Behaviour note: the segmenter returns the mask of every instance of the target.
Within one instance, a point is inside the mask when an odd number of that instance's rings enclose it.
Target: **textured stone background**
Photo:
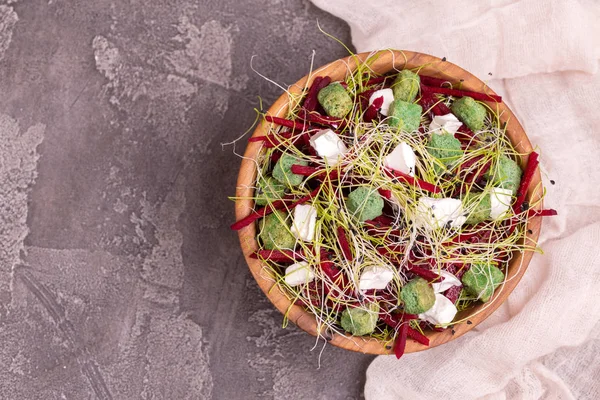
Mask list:
[[[258,94],[269,104],[280,92],[250,70],[250,57],[256,53],[255,68],[281,84],[291,84],[309,70],[311,50],[316,49],[316,66],[344,55],[344,49],[317,31],[316,22],[349,44],[349,29],[341,22],[300,0],[204,1],[182,0],[79,1],[75,0],[0,0],[0,399],[360,399],[364,373],[370,357],[326,347],[318,370],[319,346],[311,352],[315,339],[292,327],[281,330],[282,316],[266,301],[246,269],[235,235],[227,227],[233,220],[233,204],[225,199],[233,193],[239,158],[219,144],[233,140],[252,124]]]

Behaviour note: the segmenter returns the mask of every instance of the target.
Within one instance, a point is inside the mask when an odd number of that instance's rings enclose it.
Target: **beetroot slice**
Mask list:
[[[349,262],[353,260],[353,256],[351,250],[346,234],[344,228],[340,226],[340,227],[337,228],[338,239],[340,246],[341,249],[344,256]]]
[[[283,132],[285,133],[280,133],[275,135],[271,135],[255,136],[248,139],[248,142],[252,142],[269,141],[273,139],[284,138],[290,139],[293,135],[291,132]]]
[[[462,97],[467,96],[472,98],[476,100],[485,101],[491,101],[499,103],[503,102],[502,101],[502,97],[497,95],[463,90],[459,89],[455,89],[442,87],[426,86],[431,93],[435,93],[454,96],[457,97]]]
[[[343,125],[343,120],[335,118],[328,116],[322,115],[314,111],[312,112],[299,112],[299,118],[300,118],[308,122],[311,122],[323,126],[327,127],[331,127],[335,129],[341,128]]]
[[[309,176],[319,171],[319,168],[294,164],[291,167],[291,172],[298,175]]]
[[[430,282],[436,282],[441,281],[441,276],[434,272],[418,266],[413,265],[409,265],[408,270],[416,275],[429,281]]]
[[[423,75],[419,75],[421,83],[428,86],[429,87],[441,87],[445,84],[447,85],[448,83],[452,84],[453,83],[448,80],[442,79]]]
[[[271,213],[275,210],[284,208],[285,202],[281,200],[278,200],[269,205],[259,209],[253,212],[246,217],[236,222],[229,227],[233,230],[239,230],[249,225],[255,221]]]
[[[432,193],[440,193],[441,189],[434,185],[425,181],[410,176],[410,175],[402,173],[402,172],[390,169],[385,169],[388,173],[406,183],[410,185],[415,186],[424,190],[428,191]]]
[[[528,209],[528,218],[530,218],[540,216],[554,216],[559,215],[557,211],[553,209],[549,209],[537,210],[530,209],[529,211]]]
[[[249,225],[255,221],[275,211],[276,210],[285,208],[286,202],[290,200],[277,200],[271,204],[257,210],[253,212],[244,218],[236,222],[229,227],[233,230],[239,230]],[[315,197],[320,189],[320,187],[316,187],[310,194],[299,199],[295,202],[291,204],[289,208],[292,209],[298,205],[306,202]]]
[[[273,123],[290,128],[296,130],[304,130],[306,127],[306,125],[302,123],[286,119],[283,118],[266,115],[265,118],[266,121]]]
[[[404,353],[406,345],[407,336],[408,330],[408,323],[404,323],[400,326],[394,347],[394,353],[397,359],[400,359]]]
[[[289,250],[258,250],[257,255],[266,260],[276,262],[292,262],[300,258],[302,254]]]
[[[379,188],[378,191],[381,196],[389,200],[392,198],[392,191],[387,189]]]
[[[414,329],[407,325],[408,327],[407,332],[407,336],[421,344],[426,345],[424,346],[429,346],[430,342],[428,337],[424,335],[420,332],[418,330]]]
[[[455,304],[459,297],[460,293],[462,290],[462,285],[460,286],[453,286],[444,292],[445,297],[449,299],[451,302]]]
[[[385,82],[385,80],[389,77],[383,76],[379,76],[381,77],[375,77],[371,78],[366,82],[364,86],[368,87],[371,86],[381,84]]]
[[[525,199],[527,192],[539,163],[538,157],[539,157],[538,153],[532,152],[529,156],[525,171],[518,190],[517,193],[517,199],[513,206],[513,210],[515,214],[519,214],[521,210],[521,207]]]
[[[303,104],[303,108],[310,112],[316,110],[318,105],[318,93],[321,89],[325,87],[331,83],[331,78],[328,76],[324,77],[316,77],[311,86],[308,93],[306,98]]]

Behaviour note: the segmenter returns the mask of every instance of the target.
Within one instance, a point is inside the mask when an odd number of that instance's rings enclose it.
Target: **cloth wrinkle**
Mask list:
[[[504,304],[477,328],[447,344],[395,360],[394,356],[379,356],[369,365],[364,392],[366,400],[418,399],[600,399],[599,367],[596,360],[600,359],[600,303],[596,300],[600,289],[600,259],[597,255],[600,238],[600,170],[597,163],[600,158],[600,114],[595,103],[600,94],[600,30],[600,2],[584,0],[566,2],[561,0],[481,1],[456,0],[452,2],[371,0],[367,14],[361,4],[348,0],[312,0],[316,5],[347,21],[351,28],[353,43],[358,52],[390,48],[423,52],[447,59],[485,80],[492,73],[489,86],[499,92],[520,121],[535,149],[540,153],[546,193],[544,208],[556,208],[559,216],[544,219],[538,244],[545,254],[535,254],[522,280]]]

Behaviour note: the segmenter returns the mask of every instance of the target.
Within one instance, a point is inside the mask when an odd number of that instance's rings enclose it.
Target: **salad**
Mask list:
[[[328,76],[316,76],[300,95],[290,95],[286,118],[264,115],[264,123],[269,124],[269,134],[249,139],[262,145],[254,191],[255,210],[231,227],[236,231],[256,222],[258,249],[255,254],[291,301],[315,316],[320,332],[376,338],[393,348],[398,359],[403,354],[408,338],[428,346],[427,330],[444,330],[461,321],[456,314],[478,302],[489,303],[507,279],[507,265],[515,252],[536,251],[536,247],[525,240],[527,219],[557,214],[555,210],[540,210],[540,204],[529,204],[525,197],[539,163],[537,153],[518,154],[506,134],[506,128],[493,104],[502,102],[501,96],[463,90],[460,83],[421,74],[421,68],[395,70],[386,75],[377,75],[370,69],[368,59],[343,81],[334,81]],[[528,155],[524,171],[520,166],[520,159]]]

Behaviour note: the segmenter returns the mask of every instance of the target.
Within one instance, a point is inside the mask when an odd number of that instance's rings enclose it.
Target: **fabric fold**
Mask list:
[[[536,254],[521,282],[503,305],[483,323],[465,336],[439,347],[404,356],[400,361],[391,356],[378,356],[368,368],[365,395],[367,400],[418,399],[594,399],[599,398],[600,322],[600,258],[597,253],[600,241],[600,138],[597,100],[600,96],[600,74],[596,73],[600,64],[600,2],[590,0],[454,1],[450,2],[374,0],[367,5],[349,0],[312,0],[316,5],[347,21],[352,29],[353,42],[358,52],[386,48],[405,49],[443,56],[481,78],[488,78],[489,86],[498,90],[518,117],[533,144],[541,155],[544,185],[547,190],[544,207],[557,209],[560,215],[544,220],[539,243],[545,254]]]

